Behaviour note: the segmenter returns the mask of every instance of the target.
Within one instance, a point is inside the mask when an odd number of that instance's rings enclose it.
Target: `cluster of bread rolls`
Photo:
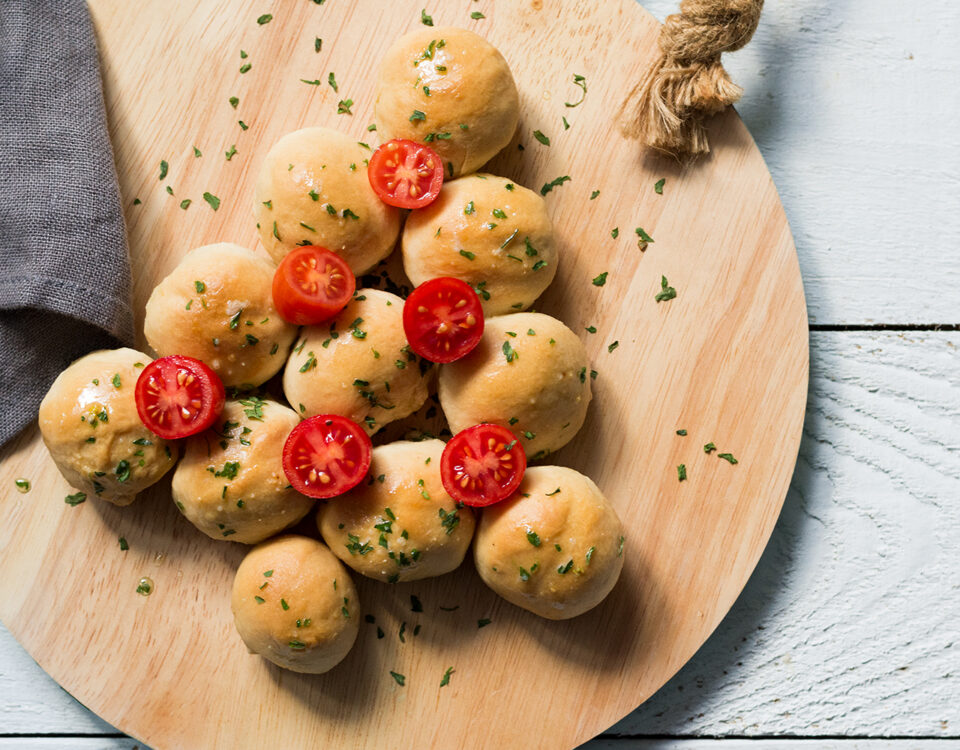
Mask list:
[[[338,131],[314,126],[285,135],[269,150],[256,182],[254,212],[265,254],[225,242],[194,249],[155,288],[146,306],[144,330],[147,343],[158,355],[185,354],[203,361],[234,391],[215,427],[176,443],[155,437],[138,421],[132,388],[149,355],[128,349],[95,352],[72,364],[55,382],[39,410],[42,435],[57,465],[71,484],[121,506],[174,468],[171,491],[176,506],[197,529],[214,539],[254,545],[235,577],[232,605],[237,628],[248,649],[292,671],[325,672],[344,658],[356,638],[361,606],[347,570],[387,583],[442,575],[459,567],[471,546],[479,575],[495,592],[518,606],[549,619],[571,618],[598,604],[611,591],[622,569],[623,529],[614,508],[590,479],[567,467],[531,466],[513,497],[477,513],[456,503],[444,489],[439,469],[444,443],[438,439],[392,442],[374,447],[368,480],[315,508],[320,540],[294,535],[276,536],[314,510],[316,501],[293,490],[284,475],[280,452],[290,431],[305,417],[326,412],[349,417],[372,433],[419,410],[437,383],[440,404],[453,432],[484,422],[512,429],[533,461],[569,443],[583,424],[591,397],[588,358],[580,338],[558,319],[527,310],[553,280],[559,262],[553,226],[542,196],[505,178],[476,171],[512,140],[519,119],[519,95],[509,67],[498,50],[469,30],[426,28],[395,41],[380,65],[375,112],[378,135],[428,141],[444,161],[448,179],[434,204],[406,215],[379,200],[366,177],[367,149]],[[403,298],[389,292],[362,287],[336,319],[299,329],[279,316],[270,293],[275,264],[300,244],[321,245],[342,256],[359,277],[390,255],[399,238],[404,272],[415,285],[438,276],[454,276],[481,290],[486,326],[480,343],[467,357],[433,370],[411,353],[402,324]],[[256,389],[280,373],[285,403]],[[508,341],[514,357],[502,355]]]

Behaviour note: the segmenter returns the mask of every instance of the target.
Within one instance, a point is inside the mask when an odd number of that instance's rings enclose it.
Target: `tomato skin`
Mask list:
[[[411,349],[421,357],[436,363],[449,363],[468,355],[481,340],[484,328],[484,317],[480,300],[475,291],[464,281],[451,277],[439,277],[424,282],[411,293],[405,302],[403,313],[404,332]]]
[[[485,507],[506,499],[516,491],[522,481],[527,462],[526,455],[516,436],[508,429],[499,425],[484,423],[466,429],[453,436],[442,453],[440,467],[442,483],[448,494],[457,502],[474,507]]]
[[[302,494],[319,499],[326,499],[345,493],[361,482],[366,477],[370,467],[372,455],[372,442],[361,426],[346,417],[328,414],[315,416],[302,421],[291,432],[284,445],[282,457],[284,473],[293,488]]]
[[[393,139],[381,145],[375,150],[368,163],[368,178],[373,189],[383,202],[399,208],[415,209],[424,207],[432,203],[439,195],[444,179],[443,161],[434,150],[423,144],[404,139]]]
[[[171,355],[156,360],[146,365],[140,373],[135,388],[135,402],[141,422],[155,434],[164,439],[179,439],[200,433],[213,425],[224,408],[225,400],[225,388],[219,376],[202,361],[182,355]]]
[[[336,316],[350,300],[356,290],[356,279],[345,260],[338,255],[322,247],[309,245],[296,248],[285,256],[278,267],[273,278],[272,293],[275,307],[283,319],[296,325],[312,325],[326,321]]]

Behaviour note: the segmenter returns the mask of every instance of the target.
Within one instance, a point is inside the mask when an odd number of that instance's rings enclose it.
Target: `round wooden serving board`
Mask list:
[[[783,502],[797,455],[805,404],[808,357],[805,305],[794,244],[771,177],[746,128],[732,110],[711,122],[712,154],[689,169],[647,154],[619,134],[616,119],[620,104],[655,56],[658,23],[631,0],[584,3],[567,0],[357,0],[172,3],[165,0],[92,0],[101,49],[107,105],[129,231],[138,321],[151,288],[193,247],[222,240],[257,246],[251,209],[254,175],[269,146],[284,133],[306,125],[327,125],[372,142],[373,69],[392,39],[419,26],[423,1],[436,24],[470,27],[494,43],[509,61],[521,91],[522,119],[516,139],[488,168],[534,189],[564,174],[572,178],[545,196],[561,243],[559,275],[537,307],[562,319],[584,339],[598,375],[587,424],[555,460],[592,476],[617,508],[626,526],[625,570],[614,592],[597,609],[568,622],[547,622],[501,601],[480,582],[470,561],[445,577],[396,587],[358,579],[361,604],[378,625],[364,624],[352,654],[328,675],[306,676],[280,670],[247,653],[233,627],[228,592],[244,546],[205,538],[176,512],[166,480],[123,509],[93,499],[73,509],[62,501],[68,490],[32,429],[0,456],[0,618],[56,681],[106,720],[157,749],[290,747],[571,748],[605,729],[649,697],[697,650],[732,605],[761,554]],[[655,303],[662,274],[677,291],[677,299]],[[738,458],[736,466],[703,451],[708,441]],[[644,253],[637,247],[635,227],[642,227],[656,239]],[[151,597],[135,593],[141,575],[156,582]],[[566,107],[582,95],[572,75],[583,74],[588,90],[582,105]],[[33,490],[19,495],[12,481],[29,477]],[[216,213],[201,197],[206,190],[222,199]],[[337,114],[339,99],[353,99],[352,114]],[[532,137],[535,128],[550,136],[549,148]],[[423,601],[423,613],[411,612],[410,594]],[[169,161],[169,176],[158,181],[160,160]],[[686,464],[688,479],[678,483],[677,465]],[[439,686],[447,667],[454,669],[447,687]],[[335,71],[339,94],[325,83]],[[590,282],[606,270],[604,287]],[[389,671],[407,676],[401,688]]]

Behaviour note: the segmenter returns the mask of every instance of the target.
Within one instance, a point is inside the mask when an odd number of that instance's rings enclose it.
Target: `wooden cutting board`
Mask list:
[[[200,535],[174,509],[167,480],[122,510],[94,500],[73,509],[62,502],[68,490],[32,429],[0,455],[0,618],[47,672],[93,711],[154,748],[372,747],[570,748],[607,728],[655,692],[702,644],[737,597],[761,554],[783,502],[796,458],[805,406],[808,356],[805,307],[795,248],[774,185],[756,146],[734,111],[711,122],[713,153],[691,169],[647,154],[619,134],[615,114],[655,54],[658,23],[631,0],[582,3],[565,0],[228,1],[91,0],[102,55],[107,106],[129,230],[138,322],[150,290],[191,247],[222,240],[257,245],[251,210],[253,179],[266,150],[282,134],[305,125],[329,125],[371,142],[373,68],[392,39],[419,26],[422,1],[435,24],[473,28],[503,50],[521,90],[522,115],[518,137],[489,168],[533,189],[564,174],[572,178],[546,195],[561,242],[558,278],[538,306],[581,333],[598,374],[588,421],[576,439],[555,458],[592,476],[619,510],[627,528],[623,577],[610,597],[592,612],[568,622],[543,621],[500,600],[479,581],[470,562],[443,578],[393,587],[358,579],[362,605],[378,624],[364,624],[351,656],[326,676],[305,676],[279,670],[246,652],[234,630],[228,602],[233,573],[246,548]],[[703,452],[708,441],[737,456],[737,466]],[[677,291],[677,299],[656,304],[662,274]],[[656,239],[644,253],[637,247],[635,227],[642,227]],[[572,75],[584,75],[588,91],[581,106],[566,107],[581,97]],[[156,582],[151,597],[135,593],[141,575]],[[33,481],[32,492],[19,495],[12,482],[21,475]],[[206,190],[222,200],[216,213],[201,197]],[[340,99],[353,99],[352,114],[337,114]],[[532,138],[536,128],[550,136],[549,148]],[[423,613],[411,612],[410,594],[423,601]],[[158,180],[160,160],[169,161],[169,176]],[[406,675],[403,688],[392,680],[390,670]],[[448,666],[455,670],[445,688],[439,683]],[[335,71],[339,94],[325,83]],[[605,287],[590,283],[606,270]],[[681,462],[689,479],[677,482]]]

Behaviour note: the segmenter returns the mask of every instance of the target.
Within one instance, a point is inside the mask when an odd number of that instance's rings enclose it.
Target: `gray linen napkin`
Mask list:
[[[130,269],[114,161],[107,130],[95,37],[89,13],[83,0],[0,0],[0,446],[35,419],[39,403],[54,378],[70,362],[88,351],[133,342]]]

